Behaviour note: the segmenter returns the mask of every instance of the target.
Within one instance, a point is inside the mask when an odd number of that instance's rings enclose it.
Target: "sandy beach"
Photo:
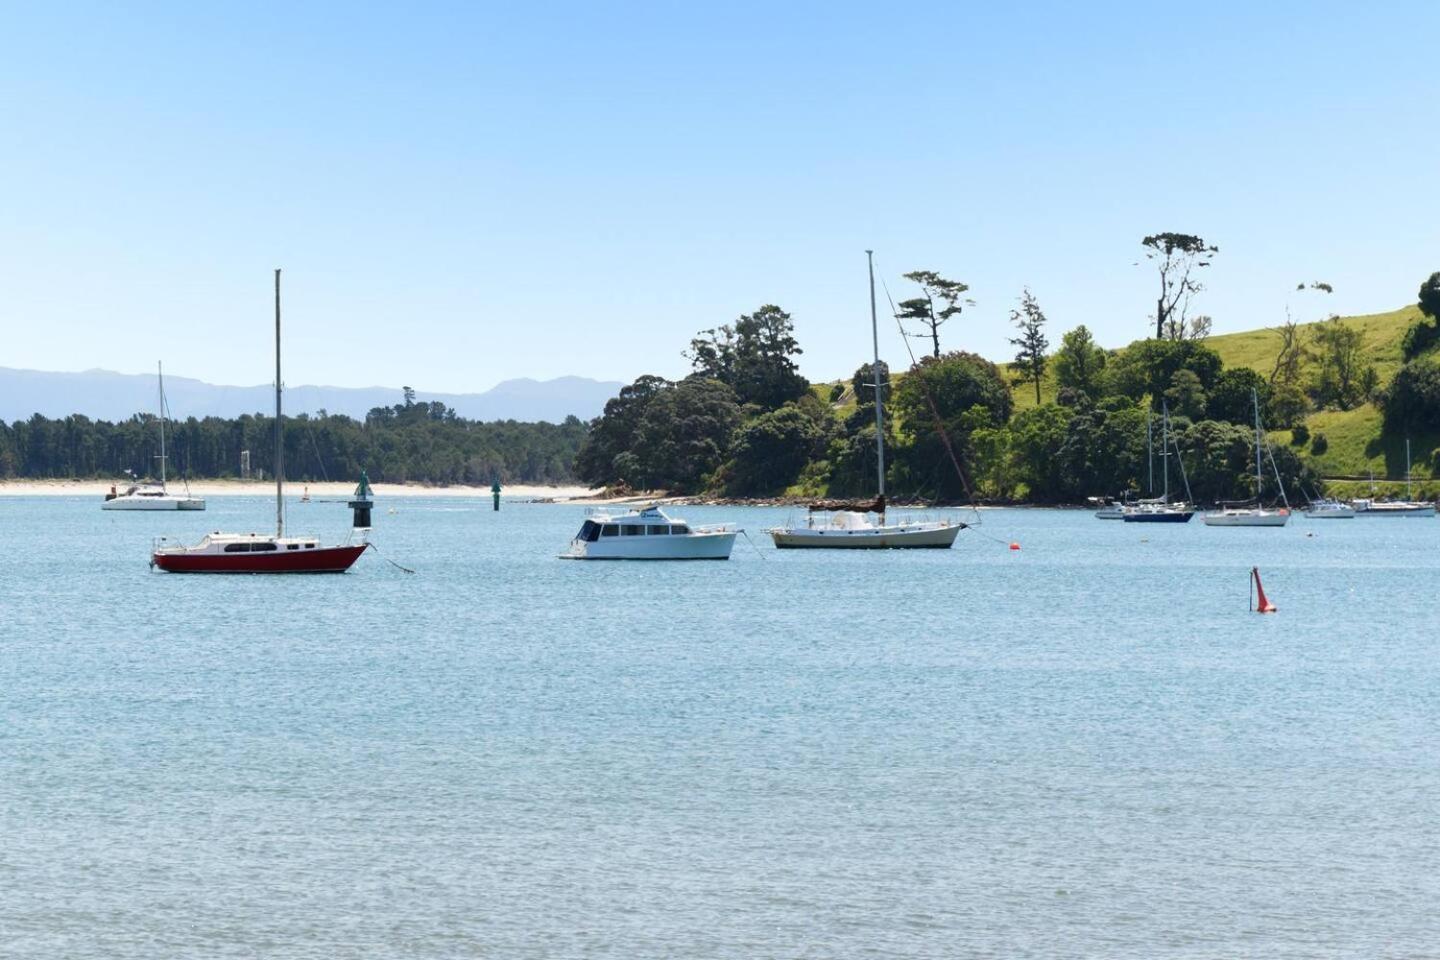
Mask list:
[[[0,497],[31,496],[70,496],[103,498],[112,486],[111,482],[98,480],[0,480]],[[490,486],[437,486],[377,483],[372,485],[375,498],[419,497],[490,497]],[[188,489],[192,494],[204,497],[229,496],[274,496],[274,483],[236,480],[201,480],[189,482]],[[508,499],[569,499],[588,496],[601,492],[582,486],[517,485],[502,486],[502,496]],[[335,498],[352,494],[356,486],[354,482],[306,483],[289,482],[286,491],[288,497],[301,497],[308,491],[311,497]],[[186,486],[173,481],[169,486],[173,492],[182,492]],[[122,489],[125,484],[115,484]]]

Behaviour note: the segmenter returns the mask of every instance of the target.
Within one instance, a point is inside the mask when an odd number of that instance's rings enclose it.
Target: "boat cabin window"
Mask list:
[[[576,538],[585,542],[594,542],[600,537],[600,525],[590,520],[586,520]]]
[[[296,550],[300,549],[300,544],[288,544],[287,547],[288,550]]]
[[[230,553],[247,552],[251,551],[251,543],[231,543],[224,546],[224,552]]]
[[[312,549],[316,548],[317,544],[315,543],[307,543],[303,545],[307,549]]]
[[[652,525],[647,528],[647,535],[665,535],[669,533],[669,529],[668,525],[658,524],[656,525]]]
[[[628,536],[643,535],[645,529],[642,525],[627,524],[619,526],[623,535]]]
[[[258,552],[277,551],[278,547],[276,543],[270,542],[256,542],[251,545],[251,551]]]
[[[602,526],[602,536],[609,537],[618,536],[619,534],[618,524],[608,523]]]
[[[681,524],[677,524],[672,527],[670,532],[675,535],[689,535],[691,531],[689,529],[687,525]]]

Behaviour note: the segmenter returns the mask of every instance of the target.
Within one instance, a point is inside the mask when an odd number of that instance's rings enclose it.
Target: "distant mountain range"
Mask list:
[[[118,421],[139,412],[154,411],[158,401],[155,375],[131,375],[96,369],[77,373],[44,372],[0,367],[0,420],[11,422],[39,413],[52,419],[80,413],[94,419]],[[616,395],[623,384],[578,377],[564,377],[543,381],[525,378],[508,380],[483,393],[453,394],[416,391],[416,402],[440,401],[467,419],[562,422],[569,414],[587,420],[599,415],[606,401]],[[167,374],[164,381],[171,414],[176,418],[215,416],[228,417],[273,410],[273,387],[268,384],[247,387],[219,385]],[[351,388],[307,385],[286,388],[285,409],[288,414],[327,412],[362,419],[371,408],[403,403],[402,389],[381,387]]]

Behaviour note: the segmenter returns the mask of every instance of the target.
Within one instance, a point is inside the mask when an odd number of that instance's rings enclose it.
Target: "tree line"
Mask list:
[[[365,469],[373,481],[443,484],[488,484],[493,481],[543,484],[574,483],[574,460],[586,433],[586,425],[572,415],[564,423],[480,422],[461,418],[442,403],[414,403],[413,392],[407,390],[405,403],[372,409],[363,420],[322,412],[283,418],[285,476],[296,481],[353,480]],[[0,424],[0,478],[158,477],[159,433],[155,416],[141,413],[117,423],[76,415],[52,420],[36,414],[28,420]],[[209,417],[167,423],[167,472],[170,477],[219,478],[240,476],[242,451],[248,451],[252,473],[274,475],[274,417],[257,414],[231,418]]]
[[[919,292],[896,306],[902,330],[925,341],[930,351],[892,383],[889,368],[862,364],[848,383],[820,392],[799,375],[795,360],[801,353],[791,316],[773,303],[697,336],[685,352],[693,371],[680,381],[645,375],[623,389],[593,423],[576,459],[576,475],[595,485],[760,497],[782,494],[846,496],[871,492],[875,481],[875,390],[886,391],[887,486],[902,496],[946,501],[980,499],[1068,502],[1096,494],[1151,493],[1147,437],[1158,434],[1157,416],[1167,415],[1197,501],[1240,500],[1253,494],[1254,396],[1266,427],[1292,430],[1291,442],[1272,451],[1291,498],[1303,499],[1319,486],[1300,452],[1324,453],[1328,440],[1305,429],[1304,419],[1315,409],[1347,409],[1370,400],[1385,409],[1388,423],[1440,416],[1440,273],[1421,287],[1422,320],[1406,337],[1407,364],[1387,387],[1364,360],[1361,332],[1334,317],[1307,326],[1288,315],[1277,331],[1279,346],[1268,374],[1245,367],[1225,368],[1219,354],[1205,345],[1213,320],[1193,309],[1205,285],[1199,280],[1220,249],[1196,235],[1170,232],[1149,235],[1140,242],[1159,282],[1150,336],[1117,350],[1102,349],[1083,325],[1070,329],[1051,353],[1045,311],[1030,289],[1023,290],[1010,314],[1017,353],[1008,373],[971,351],[942,349],[941,328],[973,306],[969,284],[924,269],[904,274]],[[1300,283],[1295,291],[1309,298],[1333,292],[1329,283]],[[1035,404],[1017,412],[1015,391],[1033,388]],[[1046,402],[1042,386],[1049,382],[1057,393]]]

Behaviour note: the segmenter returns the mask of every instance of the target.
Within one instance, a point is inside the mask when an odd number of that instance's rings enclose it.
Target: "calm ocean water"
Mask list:
[[[439,500],[383,502],[374,539],[386,555],[419,571],[407,576],[371,553],[343,577],[188,577],[151,573],[145,564],[152,534],[267,528],[270,502],[216,497],[200,515],[103,514],[91,499],[0,498],[0,611],[0,955],[19,957],[1362,957],[1440,956],[1440,642],[1434,614],[1440,581],[1440,520],[1297,521],[1280,531],[1124,525],[1069,511],[993,511],[949,553],[776,553],[760,533],[786,510],[683,508],[693,521],[736,519],[752,532],[761,553],[740,541],[729,564],[599,564],[554,559],[582,520],[580,507]],[[350,515],[340,505],[291,505],[291,529],[343,536]],[[1279,615],[1246,613],[1246,573],[1259,564]]]

